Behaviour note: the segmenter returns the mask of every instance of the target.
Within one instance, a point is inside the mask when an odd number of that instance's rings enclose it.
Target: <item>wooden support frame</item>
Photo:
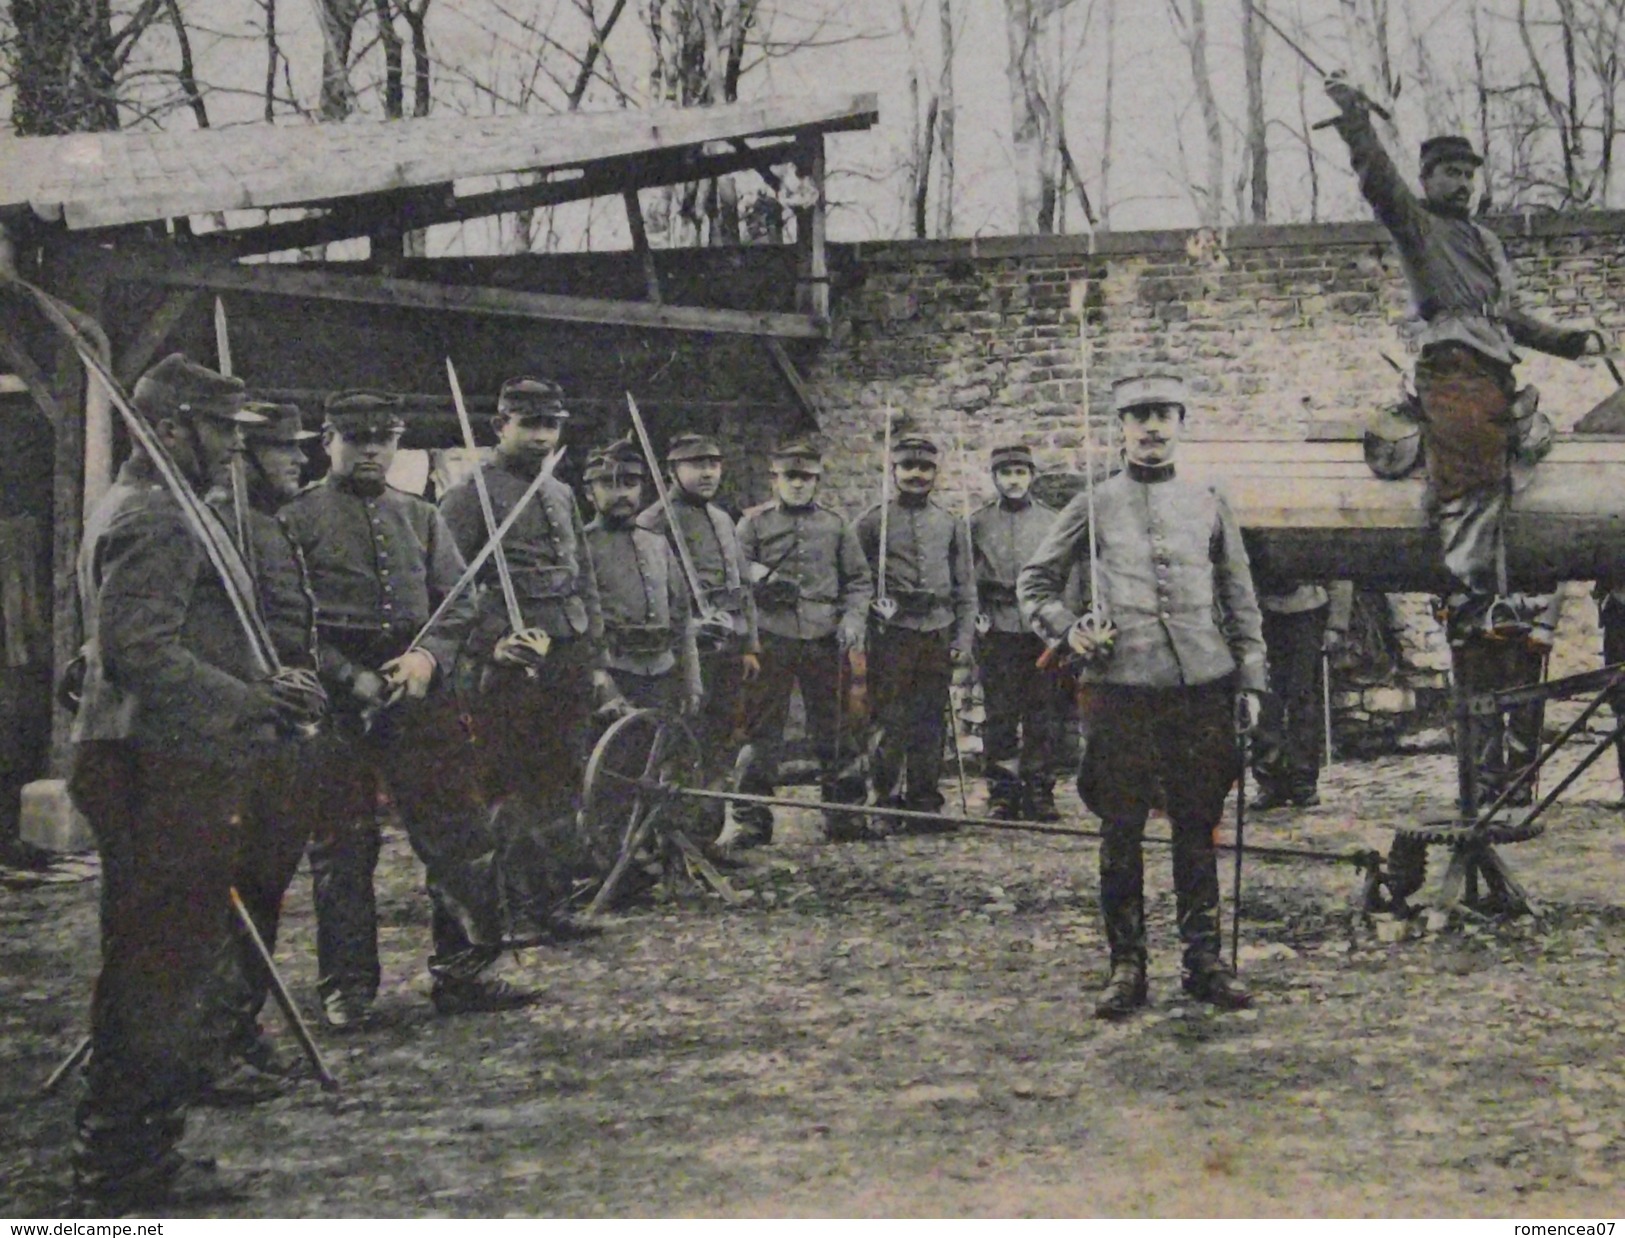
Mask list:
[[[201,294],[198,289],[179,289],[168,293],[119,358],[116,367],[116,377],[127,386],[135,382],[149,366],[170,335],[192,309]]]
[[[801,412],[811,423],[816,430],[822,423],[818,406],[811,391],[782,341],[775,338],[763,339],[762,344],[770,359],[787,386]]]
[[[229,265],[149,270],[133,266],[122,276],[175,288],[224,290],[411,309],[536,320],[789,339],[823,339],[828,327],[802,315],[772,312],[729,310],[536,293],[473,285],[451,285],[370,275],[351,275],[278,264],[245,266]]]

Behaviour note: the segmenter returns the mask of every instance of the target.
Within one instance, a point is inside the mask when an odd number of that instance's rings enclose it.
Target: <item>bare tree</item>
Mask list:
[[[1012,111],[1012,147],[1017,204],[1016,224],[1018,232],[1053,232],[1059,172],[1055,122],[1044,91],[1041,46],[1042,21],[1046,11],[1040,0],[1007,0],[1005,13],[1008,53],[1006,70]]]
[[[938,237],[947,237],[953,234],[956,161],[955,143],[957,114],[954,78],[954,63],[957,38],[954,26],[951,0],[938,0],[940,73],[938,123],[939,162],[936,229]]]
[[[38,135],[120,128],[120,76],[143,35],[164,10],[162,0],[143,0],[116,25],[111,0],[11,0],[10,14],[14,30],[14,51],[12,126],[20,134]]]
[[[1247,101],[1247,129],[1248,179],[1250,187],[1250,217],[1256,224],[1268,220],[1269,206],[1268,134],[1266,128],[1263,81],[1264,52],[1261,25],[1256,14],[1254,0],[1243,0],[1243,48]]]
[[[1223,196],[1225,192],[1225,147],[1224,128],[1208,60],[1209,40],[1205,0],[1167,0],[1176,35],[1186,50],[1190,63],[1193,86],[1205,136],[1205,183],[1191,186],[1204,227],[1217,228],[1223,223]]]

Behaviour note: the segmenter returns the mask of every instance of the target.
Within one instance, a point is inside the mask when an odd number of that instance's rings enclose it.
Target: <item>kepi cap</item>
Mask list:
[[[716,439],[709,435],[693,433],[676,436],[668,446],[665,458],[668,463],[706,459],[723,459],[723,454]]]
[[[1439,135],[1428,138],[1421,143],[1419,159],[1421,174],[1425,176],[1438,164],[1448,162],[1461,162],[1481,166],[1483,161],[1467,138],[1459,135]]]
[[[919,435],[907,435],[898,439],[893,446],[893,462],[916,461],[934,464],[938,463],[939,450],[936,444],[926,437]]]
[[[203,417],[249,426],[261,424],[265,418],[244,410],[244,382],[240,379],[224,375],[190,360],[178,352],[166,356],[142,375],[132,391],[132,404],[150,421],[172,416]]]
[[[499,391],[498,410],[500,414],[524,418],[549,418],[558,420],[567,419],[570,415],[565,405],[563,389],[558,383],[550,379],[528,376],[521,376],[506,380]]]
[[[331,393],[324,403],[324,425],[343,435],[373,431],[395,433],[404,430],[405,422],[401,414],[399,397],[392,394],[367,390],[348,390]]]
[[[244,405],[244,411],[255,413],[264,419],[264,424],[245,428],[244,439],[251,444],[270,444],[291,445],[319,438],[318,433],[304,429],[302,411],[297,404],[266,401],[250,401]]]
[[[823,470],[822,453],[817,443],[805,436],[783,440],[770,453],[771,467],[776,471],[792,469],[821,474]]]
[[[1003,465],[1021,465],[1030,468],[1036,467],[1031,448],[1024,443],[999,445],[993,448],[990,454],[990,466],[995,471]]]
[[[1183,416],[1188,398],[1187,390],[1182,377],[1166,372],[1158,372],[1118,379],[1112,386],[1112,400],[1114,412],[1121,414],[1138,407],[1158,405],[1171,405],[1179,407]]]
[[[643,479],[648,475],[647,466],[638,446],[623,438],[589,453],[583,473],[583,480],[588,482],[616,477]]]

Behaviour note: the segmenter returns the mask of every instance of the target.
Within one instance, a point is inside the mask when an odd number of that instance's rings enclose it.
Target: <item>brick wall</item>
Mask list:
[[[1297,436],[1313,421],[1357,420],[1394,396],[1398,377],[1381,357],[1411,365],[1401,333],[1408,302],[1397,257],[1380,227],[1360,224],[1236,229],[1227,233],[1125,233],[1064,237],[872,244],[840,248],[833,257],[835,323],[832,342],[811,361],[809,374],[833,448],[825,487],[836,504],[854,513],[877,500],[883,409],[893,405],[949,449],[941,487],[955,503],[962,477],[976,504],[992,496],[985,451],[996,442],[1021,438],[1035,447],[1042,469],[1081,470],[1083,377],[1073,284],[1087,280],[1089,400],[1097,435],[1112,433],[1107,401],[1111,380],[1147,363],[1174,365],[1188,375],[1196,396],[1187,433],[1214,438]],[[1625,325],[1625,213],[1494,220],[1509,249],[1527,309],[1550,319],[1609,329],[1618,337]],[[1446,699],[1448,652],[1422,598],[1394,597],[1389,604],[1394,669],[1368,664],[1338,679],[1344,734],[1368,747],[1390,745],[1398,733],[1436,723]],[[1614,387],[1603,367],[1530,356],[1520,379],[1541,386],[1544,410],[1565,430]],[[1597,657],[1594,611],[1581,590],[1572,588],[1555,667],[1575,670]],[[957,438],[963,438],[967,468],[953,454]]]

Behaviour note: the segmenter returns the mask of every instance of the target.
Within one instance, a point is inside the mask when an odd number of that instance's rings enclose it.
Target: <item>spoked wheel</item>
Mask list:
[[[685,723],[659,710],[640,710],[616,721],[605,732],[593,750],[586,768],[580,818],[581,839],[605,877],[589,908],[589,914],[597,914],[610,904],[622,879],[639,849],[665,825],[676,825],[692,807],[674,792],[699,780],[699,748]]]

